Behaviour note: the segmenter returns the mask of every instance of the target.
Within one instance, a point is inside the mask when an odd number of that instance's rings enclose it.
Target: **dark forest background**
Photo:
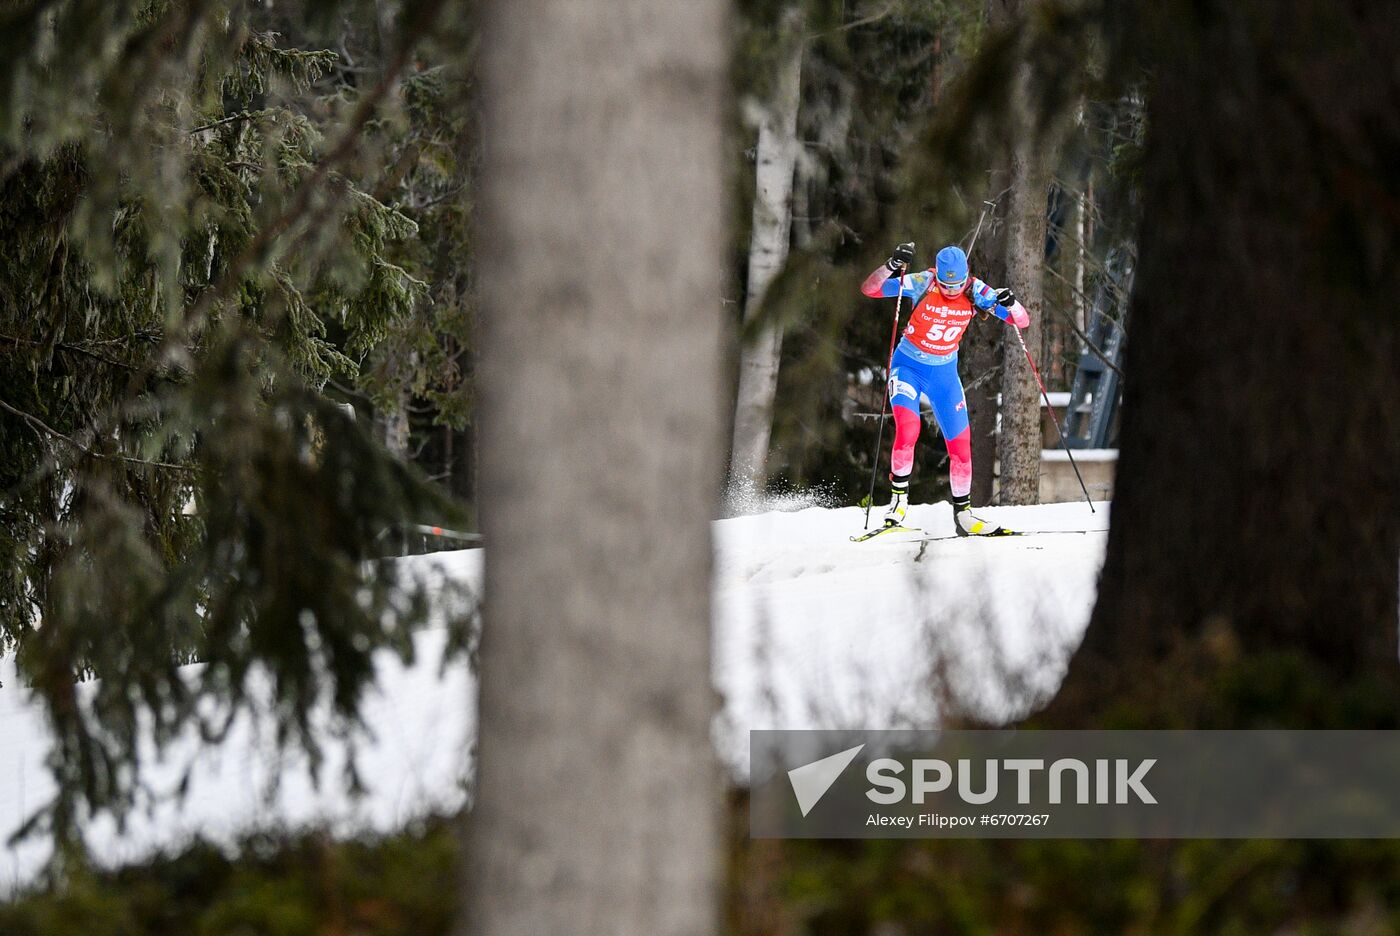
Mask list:
[[[729,480],[855,504],[868,486],[891,310],[859,297],[858,283],[900,241],[916,239],[924,263],[941,243],[976,241],[973,273],[1025,295],[1038,323],[1028,336],[1052,390],[1068,387],[1095,314],[1128,331],[1118,480],[1097,605],[1062,689],[1027,727],[1396,728],[1400,565],[1400,172],[1400,73],[1380,54],[1400,41],[1400,9],[1389,3],[1038,0],[696,1],[670,18],[637,1],[564,12],[551,3],[23,0],[0,13],[0,639],[50,716],[60,794],[29,829],[61,845],[47,880],[0,909],[0,933],[387,933],[556,931],[560,919],[629,933],[1392,932],[1400,928],[1400,848],[1388,842],[752,842],[743,835],[744,796],[672,752],[708,750],[707,532],[729,449],[759,438],[762,466],[731,464]],[[341,843],[317,832],[249,838],[233,857],[203,845],[113,873],[89,867],[79,837],[90,815],[133,809],[142,735],[218,734],[257,701],[252,674],[270,673],[279,741],[319,754],[308,712],[329,698],[338,732],[355,737],[376,651],[407,655],[430,596],[377,571],[427,524],[489,536],[487,609],[454,622],[455,643],[484,680],[481,807],[383,839]],[[530,829],[531,808],[497,793],[529,780],[529,757],[602,743],[664,768],[635,782],[671,785],[695,821],[627,863],[587,820],[629,793],[605,765],[577,801],[544,804],[579,823],[559,840],[494,831]],[[1040,449],[1036,396],[995,322],[980,322],[964,343],[981,502],[1033,500],[1024,451]],[[755,424],[733,402],[750,364],[774,381]],[[669,442],[610,472],[597,467],[657,424]],[[943,495],[936,443],[922,447],[915,501]],[[665,556],[628,533],[662,512],[672,519]],[[761,168],[790,159],[789,195],[764,202]],[[690,341],[689,368],[650,370],[669,335]],[[642,116],[613,135],[597,130],[611,100]],[[580,695],[525,690],[532,665]],[[685,80],[649,82],[647,53],[674,64]],[[651,900],[660,857],[676,900]],[[524,534],[549,521],[559,533],[544,550]],[[661,377],[673,382],[649,412],[638,400]],[[586,284],[575,308],[560,305],[558,283]],[[534,444],[552,453],[545,467],[519,469]],[[541,412],[541,442],[511,429]],[[661,600],[679,606],[674,622],[654,620]],[[667,703],[628,709],[631,690]],[[547,200],[562,177],[580,197]],[[557,658],[531,655],[561,632]]]

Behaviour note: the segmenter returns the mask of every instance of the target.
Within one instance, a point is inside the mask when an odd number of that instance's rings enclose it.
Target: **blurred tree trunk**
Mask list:
[[[934,35],[931,53],[933,64],[930,73],[930,103],[932,108],[936,109],[941,105],[944,91],[943,66],[943,34],[941,30]]]
[[[375,414],[375,424],[380,440],[387,450],[402,460],[409,461],[411,433],[410,412],[413,397],[408,387],[418,363],[416,354],[410,353],[407,359],[397,356],[403,352],[390,351],[391,358],[385,365],[387,371],[402,376],[401,383],[386,406]],[[371,20],[367,25],[362,22],[351,26],[365,31],[374,56],[364,63],[366,87],[371,87],[382,80],[384,69],[393,51],[395,23],[397,18],[398,0],[372,0],[362,12]]]
[[[468,836],[468,888],[458,932],[486,936],[587,933],[645,936],[710,936],[717,926],[721,789],[709,733],[716,700],[710,681],[710,523],[717,510],[721,420],[721,284],[726,6],[717,0],[660,5],[638,0],[495,0],[482,10],[481,67],[485,158],[481,179],[481,334],[480,339],[481,512],[486,539],[484,628],[479,652],[480,714],[478,770]]]
[[[380,59],[377,65],[382,66],[392,46],[393,35],[397,19],[400,0],[372,0],[373,26]]]
[[[1022,333],[1027,346],[1034,352],[1041,344],[1045,244],[1047,228],[1046,201],[1049,139],[1036,131],[1035,114],[1031,105],[1031,69],[1029,63],[1019,63],[1016,68],[1007,133],[1011,141],[1010,180],[1006,218],[1006,281],[1031,315],[1031,326]],[[1039,390],[1020,344],[1012,335],[1002,342],[1001,426],[998,449],[1000,472],[1000,504],[1033,504],[1039,501],[1041,422]],[[1027,15],[1036,0],[990,0],[991,23],[1004,26]]]
[[[380,432],[380,438],[386,449],[397,457],[406,461],[410,459],[410,408],[413,397],[405,386],[395,391],[392,403],[381,413],[377,414],[377,421]],[[411,358],[406,367],[416,368],[416,360]]]
[[[1267,701],[1272,692],[1298,711],[1272,713],[1297,727],[1393,725],[1397,710],[1397,556],[1400,551],[1400,320],[1392,307],[1400,286],[1400,125],[1393,77],[1363,50],[1395,48],[1400,41],[1400,5],[1377,3],[1339,7],[1324,0],[1163,4],[1132,24],[1164,50],[1150,94],[1140,258],[1133,292],[1119,463],[1107,553],[1092,621],[1050,714],[1073,724],[1138,698],[1158,713],[1211,671],[1288,655],[1324,680],[1320,691],[1274,669],[1232,683]],[[1383,686],[1379,711],[1340,708],[1363,685]],[[1219,705],[1196,710],[1213,727],[1236,727]]]
[[[795,168],[799,150],[797,129],[805,23],[802,5],[796,3],[781,12],[777,42],[777,67],[770,99],[761,106],[756,157],[756,180],[744,318],[746,327],[760,310],[769,286],[784,264],[789,251]],[[781,326],[774,324],[761,329],[741,349],[730,467],[730,480],[755,487],[764,484],[783,334]]]

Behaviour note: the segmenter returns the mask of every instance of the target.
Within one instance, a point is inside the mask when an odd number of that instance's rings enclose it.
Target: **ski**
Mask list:
[[[1036,531],[1013,531],[1002,528],[998,532],[983,534],[970,534],[962,537],[957,534],[948,534],[922,537],[909,541],[912,542],[925,543],[946,540],[964,539],[971,540],[1022,536],[1029,532],[1038,532]]]
[[[901,525],[886,525],[850,538],[850,542],[864,542],[889,533],[912,533],[916,534],[923,533],[923,529]],[[920,541],[920,539],[906,540],[912,542]]]
[[[906,541],[921,543],[933,542],[945,540],[964,539],[970,540],[1016,536],[1047,535],[1082,535],[1090,533],[1103,533],[1107,530],[1030,530],[1016,531],[1003,529],[999,533],[962,536],[955,534],[949,534],[921,537]]]

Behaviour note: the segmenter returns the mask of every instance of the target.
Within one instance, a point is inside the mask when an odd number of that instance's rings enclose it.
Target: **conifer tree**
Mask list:
[[[442,4],[415,4],[376,82],[348,83],[330,50],[291,45],[264,7],[241,2],[115,4],[64,0],[10,4],[0,18],[0,503],[0,639],[46,706],[55,733],[58,798],[39,819],[67,838],[90,811],[130,807],[144,724],[158,743],[190,729],[217,737],[237,713],[259,705],[275,719],[280,740],[319,752],[309,716],[318,699],[328,702],[339,730],[353,729],[376,649],[411,650],[408,626],[423,611],[422,593],[399,598],[393,578],[374,566],[387,528],[456,509],[403,463],[388,457],[337,405],[332,382],[357,383],[368,351],[405,330],[440,285],[423,278],[445,262],[425,255],[420,224],[389,201],[403,180],[374,174],[355,160],[391,100],[432,94],[428,75],[405,77]],[[176,667],[192,659],[205,664],[193,675]],[[267,696],[252,690],[266,674]]]

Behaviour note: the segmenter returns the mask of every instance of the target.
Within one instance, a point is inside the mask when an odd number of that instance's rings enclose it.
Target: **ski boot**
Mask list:
[[[908,506],[908,490],[909,478],[901,480],[892,480],[892,497],[891,502],[885,514],[884,523],[885,527],[903,526]]]
[[[988,521],[983,520],[975,516],[970,509],[970,496],[953,497],[951,502],[953,511],[955,531],[959,537],[978,536],[998,536],[1013,535],[1010,531]]]

